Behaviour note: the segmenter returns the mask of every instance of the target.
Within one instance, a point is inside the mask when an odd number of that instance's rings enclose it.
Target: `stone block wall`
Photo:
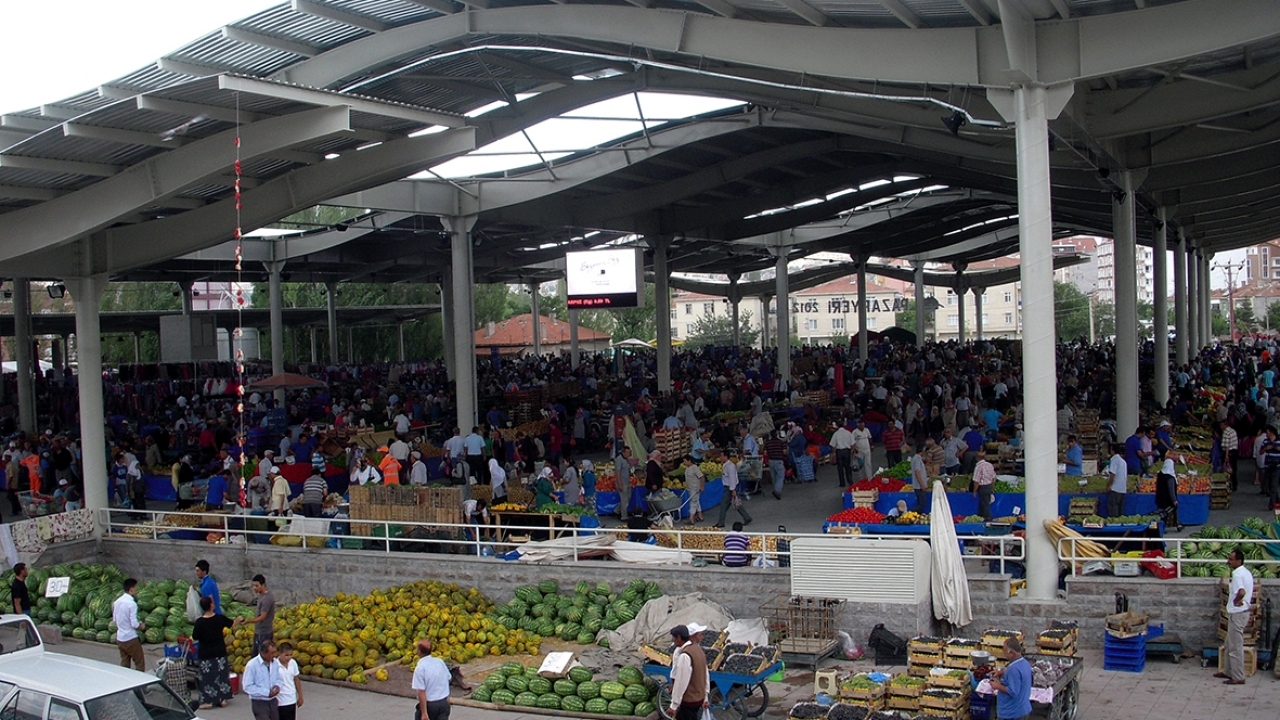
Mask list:
[[[261,572],[277,595],[299,601],[340,592],[363,594],[371,590],[428,578],[476,587],[499,603],[512,598],[515,587],[554,577],[563,586],[582,580],[620,584],[639,578],[655,581],[669,594],[699,592],[739,617],[760,617],[760,607],[777,596],[789,594],[790,578],[787,569],[651,567],[600,561],[539,565],[465,556],[287,548],[268,545],[224,545],[107,538],[98,545],[93,540],[54,546],[40,563],[101,561],[114,564],[141,580],[192,577],[193,565],[200,557],[210,561],[215,577],[226,586],[246,581]],[[973,624],[960,634],[976,635],[991,627],[1022,630],[1031,637],[1047,627],[1052,619],[1075,619],[1081,624],[1080,644],[1085,647],[1101,647],[1106,616],[1114,611],[1114,593],[1125,592],[1133,609],[1150,613],[1153,621],[1164,623],[1167,632],[1179,633],[1184,647],[1193,651],[1218,644],[1216,629],[1220,604],[1217,578],[1192,578],[1164,581],[1154,578],[1068,577],[1066,598],[1045,602],[1009,597],[1009,575],[974,574],[969,577]],[[938,632],[930,600],[912,604],[847,603],[835,624],[863,646],[877,623],[903,638]],[[1280,598],[1280,580],[1263,581],[1264,593]]]

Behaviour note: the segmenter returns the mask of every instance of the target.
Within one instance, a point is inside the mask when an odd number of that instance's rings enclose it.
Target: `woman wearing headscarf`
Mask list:
[[[554,490],[552,479],[554,472],[550,466],[547,466],[542,469],[537,478],[534,485],[535,497],[535,509],[555,503]]]
[[[488,462],[488,467],[490,479],[491,493],[491,503],[496,504],[503,501],[506,497],[507,493],[507,474],[496,458],[490,458]]]
[[[1179,532],[1182,528],[1178,516],[1177,478],[1173,459],[1166,459],[1156,478],[1156,506],[1164,520],[1167,528],[1176,528]]]
[[[593,515],[597,514],[596,499],[596,486],[597,478],[592,461],[585,459],[581,461],[581,479],[584,502],[589,514]]]
[[[645,470],[645,486],[647,494],[652,494],[658,492],[663,488],[665,476],[665,471],[661,463],[662,457],[661,451],[655,450],[649,454]]]

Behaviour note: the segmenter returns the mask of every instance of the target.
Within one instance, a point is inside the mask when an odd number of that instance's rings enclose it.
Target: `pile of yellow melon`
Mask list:
[[[494,604],[474,587],[464,591],[460,586],[433,581],[420,581],[358,596],[339,593],[334,596],[317,598],[314,602],[281,608],[276,615],[274,632],[277,643],[290,642],[295,648],[295,656],[302,674],[365,684],[366,672],[402,658],[413,658],[416,641],[426,637],[434,643],[433,655],[458,664],[486,656],[538,654],[542,637],[529,631],[506,628],[489,616]],[[252,626],[246,625],[233,630],[228,646],[232,667],[240,673],[252,652]],[[374,675],[380,680],[386,677],[385,671]]]

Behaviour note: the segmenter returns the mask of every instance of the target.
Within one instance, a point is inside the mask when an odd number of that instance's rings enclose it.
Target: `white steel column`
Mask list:
[[[271,356],[272,374],[277,375],[283,373],[285,368],[284,357],[284,333],[283,316],[282,273],[284,262],[277,261],[264,263],[269,274],[270,331],[271,335]],[[274,395],[278,407],[282,407],[285,400],[285,392],[281,390],[275,390]]]
[[[866,262],[866,256],[856,257],[857,267],[857,280],[858,290],[857,294],[858,312],[858,331],[859,359],[864,363],[868,360],[867,315]]]
[[[325,283],[326,295],[327,325],[329,352],[329,362],[335,364],[339,363],[339,353],[338,328],[336,304],[336,300],[338,289],[338,283],[334,282]]]
[[[729,274],[729,283],[728,296],[731,325],[731,345],[736,351],[741,347],[740,319],[740,303],[741,297],[738,287],[740,273],[734,272]]]
[[[1121,189],[1113,198],[1113,221],[1115,288],[1116,397],[1118,430],[1120,437],[1126,437],[1133,432],[1139,423],[1138,402],[1138,358],[1136,292],[1136,255],[1133,181],[1132,172],[1127,170],[1118,174],[1117,182]]]
[[[16,379],[19,408],[19,427],[28,434],[35,434],[37,423],[34,386],[32,378],[33,356],[31,334],[31,321],[30,280],[23,278],[15,278],[13,282],[15,336],[15,359],[17,367]]]
[[[404,322],[397,323],[398,339],[398,359],[402,364],[406,359],[406,348],[405,343]]]
[[[106,274],[81,278],[68,278],[66,282],[74,299],[76,319],[76,342],[78,369],[78,388],[85,508],[95,510],[108,507],[109,483],[107,468],[107,449],[105,437],[101,337],[99,319],[100,298],[107,282]]]
[[[451,267],[453,294],[454,353],[455,357],[457,427],[466,429],[476,425],[478,402],[476,367],[474,308],[474,286],[472,244],[470,232],[476,221],[476,215],[445,217],[451,236]]]
[[[1058,517],[1055,339],[1051,199],[1048,141],[1048,93],[1044,87],[1035,85],[1015,88],[1017,170],[1022,294],[1024,426],[1027,521],[1027,590],[1031,598],[1048,599],[1056,598],[1058,577],[1057,550],[1044,529],[1044,521]]]
[[[777,257],[775,270],[776,306],[776,315],[777,321],[776,338],[777,352],[775,389],[784,392],[788,390],[791,373],[790,347],[789,286],[788,263],[789,247],[780,245],[777,249]]]
[[[975,315],[975,340],[980,342],[983,338],[983,304],[985,288],[976,285],[972,290],[974,295]]]
[[[1203,341],[1205,345],[1212,346],[1216,338],[1213,332],[1211,302],[1212,287],[1211,264],[1214,253],[1203,249],[1200,251],[1201,273],[1202,281],[1200,285],[1200,291],[1202,299],[1201,316]]]
[[[1187,363],[1188,336],[1189,332],[1188,323],[1187,304],[1188,290],[1186,261],[1187,257],[1185,235],[1181,227],[1179,227],[1177,240],[1174,247],[1173,261],[1174,271],[1174,325],[1176,334],[1175,341],[1175,356],[1176,364],[1180,367]]]
[[[1154,375],[1153,388],[1155,399],[1162,406],[1168,403],[1169,395],[1169,364],[1167,290],[1167,212],[1163,206],[1157,209],[1156,223],[1153,241],[1153,309]]]
[[[580,361],[579,334],[579,310],[575,309],[568,310],[570,330],[570,356],[571,368],[577,369]]]
[[[1201,348],[1199,290],[1199,265],[1196,261],[1195,251],[1194,247],[1186,243],[1185,235],[1181,235],[1183,242],[1187,246],[1186,261],[1187,285],[1186,290],[1188,351],[1189,358],[1197,356]]]
[[[317,329],[314,325],[309,328],[309,344],[310,346],[309,361],[314,364],[318,364],[319,361],[318,354]]]
[[[183,281],[178,283],[180,288],[180,295],[182,307],[182,314],[189,317],[193,311],[193,283],[189,281]]]
[[[454,299],[453,279],[451,271],[442,273],[440,288],[442,311],[442,335],[443,355],[448,379],[456,381],[456,356],[454,352],[454,319],[453,315]]]
[[[770,323],[769,318],[770,296],[766,294],[760,296],[761,304],[761,347],[762,351],[767,350],[770,346],[771,340]]]
[[[657,375],[657,390],[659,394],[671,390],[671,302],[669,282],[668,257],[669,239],[665,237],[651,238],[653,253],[653,265],[655,292]]]
[[[531,307],[532,339],[532,352],[535,357],[541,356],[542,352],[542,330],[540,300],[540,283],[536,281],[532,281],[529,286]]]
[[[348,364],[354,364],[355,362],[353,326],[349,325],[347,327],[347,341],[348,345],[347,352],[347,360]]]
[[[1010,44],[1010,62],[1033,80],[1006,90],[988,90],[988,96],[1006,121],[1014,122],[1016,134],[1018,213],[1021,292],[1024,450],[1026,485],[1026,521],[1027,593],[1030,598],[1046,601],[1057,597],[1058,567],[1057,549],[1044,528],[1044,522],[1058,517],[1055,320],[1052,241],[1053,237],[1048,120],[1057,115],[1070,97],[1070,88],[1049,88],[1035,82],[1035,22],[1018,6],[1003,0],[999,3],[1006,42]],[[981,299],[975,302],[981,336]]]
[[[915,320],[916,348],[923,347],[925,340],[925,303],[924,280],[924,262],[917,262],[913,264],[914,270],[914,294]]]

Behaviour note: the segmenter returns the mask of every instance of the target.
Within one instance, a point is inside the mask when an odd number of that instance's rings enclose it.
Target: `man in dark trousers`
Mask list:
[[[671,702],[668,715],[676,720],[699,720],[702,708],[707,705],[707,694],[709,686],[709,676],[705,655],[700,645],[691,642],[689,629],[682,624],[671,629],[670,634],[677,648],[672,656],[671,687]]]

